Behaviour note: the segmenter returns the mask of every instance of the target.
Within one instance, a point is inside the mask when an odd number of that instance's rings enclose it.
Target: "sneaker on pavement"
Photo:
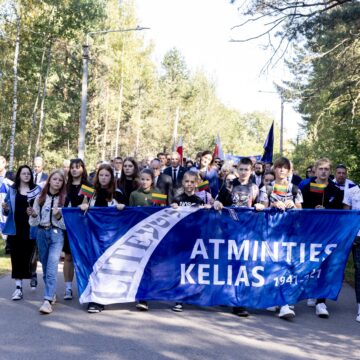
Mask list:
[[[37,285],[38,285],[37,277],[36,275],[32,277],[30,281],[30,284],[31,290],[36,290]]]
[[[105,309],[104,305],[92,302],[88,304],[88,308],[87,309],[88,313],[99,313]]]
[[[64,296],[64,300],[72,300],[73,298],[73,296],[72,289],[66,289]]]
[[[356,321],[359,322],[360,322],[360,313],[359,313],[356,318]]]
[[[44,300],[44,301],[39,310],[40,313],[44,314],[48,314],[52,313],[53,310],[51,305],[49,301],[48,300]]]
[[[279,318],[284,319],[293,319],[295,316],[295,312],[291,309],[290,309],[289,305],[283,305],[285,306],[281,306],[279,314]]]
[[[147,302],[145,301],[140,301],[136,304],[136,308],[142,311],[148,311],[149,308]]]
[[[327,310],[326,304],[324,303],[320,303],[316,305],[316,315],[320,317],[321,318],[328,318],[329,316],[329,312]]]
[[[307,306],[310,307],[315,307],[316,305],[316,299],[310,298],[311,299],[307,299]]]
[[[235,315],[239,316],[240,317],[247,317],[249,316],[249,312],[247,311],[245,307],[233,307],[232,313]]]
[[[182,303],[178,303],[178,301],[172,308],[173,311],[177,312],[181,312],[183,311],[183,307]]]
[[[23,298],[23,294],[22,289],[20,286],[17,286],[13,294],[12,295],[12,300],[17,301],[17,300],[21,300]]]

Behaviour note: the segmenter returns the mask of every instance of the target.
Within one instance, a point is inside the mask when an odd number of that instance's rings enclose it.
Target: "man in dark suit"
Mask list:
[[[165,204],[169,205],[172,203],[173,193],[173,189],[172,178],[168,175],[161,173],[161,163],[159,159],[155,159],[150,162],[150,167],[153,171],[154,175],[154,187],[162,194],[167,195],[167,203]]]
[[[163,173],[170,176],[172,178],[172,182],[174,190],[177,188],[181,187],[182,181],[183,176],[187,169],[181,166],[180,165],[180,154],[177,152],[173,152],[171,155],[171,166],[165,169]]]
[[[265,167],[263,163],[259,161],[257,161],[254,166],[254,169],[252,178],[252,182],[258,186],[260,189],[263,185],[263,178],[265,170]]]

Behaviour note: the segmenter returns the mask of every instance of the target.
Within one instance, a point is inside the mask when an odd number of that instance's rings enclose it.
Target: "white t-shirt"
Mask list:
[[[360,188],[358,185],[347,190],[344,194],[343,204],[350,206],[351,206],[352,210],[360,210]],[[358,236],[360,236],[360,229],[357,235]]]

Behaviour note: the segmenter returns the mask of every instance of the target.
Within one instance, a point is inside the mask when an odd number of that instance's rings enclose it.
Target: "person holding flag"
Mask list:
[[[15,301],[23,299],[23,279],[32,279],[31,266],[31,262],[34,255],[36,246],[35,241],[31,240],[30,233],[29,216],[31,213],[31,207],[35,198],[42,189],[34,184],[33,176],[30,167],[26,165],[21,165],[17,171],[14,184],[10,187],[2,207],[4,214],[8,216],[3,231],[3,233],[8,235],[8,240],[11,250],[12,279],[15,279],[15,289],[11,299]]]
[[[86,214],[90,207],[115,207],[119,210],[123,210],[125,207],[124,203],[121,203],[121,199],[125,199],[123,195],[116,187],[114,173],[112,167],[108,164],[101,164],[96,173],[94,183],[94,189],[84,184],[81,187],[79,195],[84,195],[83,203],[78,206]],[[99,303],[89,302],[87,309],[88,313],[99,313],[105,309],[104,305]]]
[[[307,183],[302,187],[301,191],[303,195],[303,208],[308,209],[343,209],[342,199],[343,201],[343,195],[341,191],[330,178],[331,170],[331,161],[327,158],[320,158],[315,164],[315,177],[311,177]],[[316,315],[322,318],[329,318],[329,313],[325,303],[325,299],[308,299],[308,306],[315,306]]]
[[[175,209],[185,206],[193,207],[204,206],[204,208],[209,209],[211,208],[211,205],[205,204],[203,200],[195,194],[196,189],[196,185],[198,181],[198,173],[190,170],[185,173],[182,180],[182,187],[178,190],[180,190],[179,194],[174,198],[172,202],[171,207]],[[173,311],[178,312],[183,312],[183,302],[176,302],[172,309]]]
[[[198,172],[200,176],[203,181],[207,180],[209,182],[209,186],[210,192],[213,198],[217,197],[219,190],[219,179],[217,167],[213,163],[214,158],[212,152],[208,150],[201,152],[200,165],[189,170],[193,171]]]
[[[154,189],[154,172],[150,169],[143,169],[140,173],[140,187],[136,190],[131,193],[129,202],[130,206],[147,206],[166,205],[167,199],[167,195],[161,194],[158,190]],[[149,309],[148,304],[146,300],[140,299],[135,307],[141,311],[148,311]]]
[[[259,200],[265,207],[272,207],[284,211],[288,209],[301,209],[303,200],[301,192],[298,187],[289,181],[289,174],[291,170],[291,164],[290,160],[284,157],[279,157],[274,163],[274,168],[275,180],[269,185],[263,186],[260,190]],[[295,317],[295,312],[292,305],[291,307],[287,304],[280,307],[280,310],[278,316],[282,319],[291,319]],[[271,311],[276,311],[278,307],[275,306],[267,309]]]
[[[79,158],[70,160],[70,166],[66,188],[67,188],[67,194],[64,207],[76,207],[82,204],[84,197],[90,192],[92,195],[92,185],[87,181],[88,175],[85,165],[82,159]],[[64,260],[63,272],[65,284],[65,289],[64,300],[71,300],[73,297],[72,284],[74,276],[74,269],[68,237],[66,231],[64,233],[64,242],[63,251],[65,255]]]
[[[242,158],[239,163],[237,171],[238,171],[238,179],[232,174],[234,178],[233,178],[228,186],[223,186],[216,201],[214,203],[215,210],[221,210],[223,206],[246,207],[250,207],[254,206],[257,211],[260,211],[264,209],[264,205],[256,202],[259,194],[259,189],[257,185],[253,183],[251,179],[252,169],[252,161],[248,158]],[[233,307],[232,313],[241,317],[248,317],[249,313],[245,307],[241,306]]]

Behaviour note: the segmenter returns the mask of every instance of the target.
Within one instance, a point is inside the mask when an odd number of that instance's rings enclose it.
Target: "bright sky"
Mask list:
[[[176,47],[183,55],[190,70],[202,69],[207,73],[209,78],[214,80],[217,87],[218,95],[224,104],[244,112],[258,111],[269,111],[280,123],[280,97],[276,94],[259,92],[259,90],[271,92],[275,90],[272,82],[280,83],[282,79],[287,81],[286,69],[279,65],[266,75],[260,75],[260,71],[269,58],[269,54],[260,48],[260,44],[255,42],[245,43],[239,43],[229,42],[230,38],[247,37],[244,33],[230,31],[231,27],[240,22],[236,4],[231,5],[229,0],[136,0],[139,25],[150,27],[145,36],[146,40],[152,40],[155,44],[155,55],[154,59],[160,66],[163,56],[169,49]],[[285,104],[284,119],[285,137],[295,139],[297,134],[297,124],[300,120],[300,116],[296,113],[289,104]]]

